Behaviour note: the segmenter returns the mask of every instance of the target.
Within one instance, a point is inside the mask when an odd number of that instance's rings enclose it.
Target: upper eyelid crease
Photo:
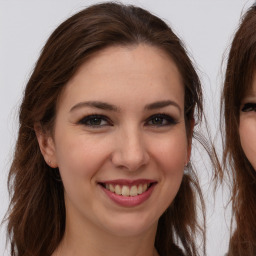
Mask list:
[[[247,103],[255,103],[256,101],[256,94],[254,93],[250,93],[246,95],[244,95],[246,96],[241,99],[241,106],[243,103],[243,105]]]

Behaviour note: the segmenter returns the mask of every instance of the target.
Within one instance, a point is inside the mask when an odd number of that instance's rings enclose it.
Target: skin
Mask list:
[[[153,46],[139,45],[128,47],[110,47],[99,52],[83,64],[64,89],[58,102],[54,131],[52,136],[41,132],[37,132],[38,141],[44,158],[54,168],[58,167],[63,181],[65,192],[66,216],[66,228],[63,240],[53,255],[84,255],[122,255],[131,256],[153,255],[154,249],[154,242],[158,219],[171,203],[178,191],[182,180],[184,167],[190,159],[190,141],[187,137],[184,116],[184,90],[181,77],[175,63],[161,50]],[[114,202],[107,196],[99,182],[117,179],[124,179],[128,180],[147,179],[154,180],[156,184],[149,198],[141,204],[131,207],[121,206]],[[106,105],[96,106],[90,102],[102,102],[112,106],[110,110]],[[92,120],[87,117],[93,114],[101,115],[105,117]],[[159,115],[165,113],[165,117]]]
[[[240,113],[240,120],[239,129],[241,144],[245,154],[247,158],[255,170],[256,170],[256,120],[256,111],[252,109],[246,109],[249,110],[245,112],[241,110]],[[242,102],[242,110],[245,105],[246,104],[251,103],[256,105],[256,75],[254,75],[254,77],[251,90],[248,92]]]

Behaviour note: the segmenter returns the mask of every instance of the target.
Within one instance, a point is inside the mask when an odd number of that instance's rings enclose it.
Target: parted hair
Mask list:
[[[19,115],[19,132],[14,156],[9,175],[9,189],[11,196],[11,200],[7,216],[9,237],[11,242],[11,256],[50,256],[55,250],[63,237],[65,230],[65,209],[63,184],[59,180],[58,168],[52,169],[45,163],[38,144],[34,128],[35,123],[40,123],[44,131],[51,131],[54,126],[56,111],[56,104],[63,89],[79,68],[89,57],[107,47],[146,44],[162,49],[176,64],[181,75],[185,93],[185,117],[188,141],[193,135],[190,131],[191,124],[196,119],[197,123],[201,121],[203,108],[202,103],[202,94],[200,80],[182,42],[165,22],[143,9],[138,7],[109,2],[90,6],[64,21],[50,36],[43,49],[25,89]],[[161,256],[180,255],[195,256],[199,255],[196,240],[196,234],[202,235],[203,243],[203,252],[205,253],[205,240],[204,203],[196,174],[189,165],[190,171],[185,173],[179,190],[173,202],[160,218],[155,241],[155,245]],[[202,224],[198,219],[197,202],[200,202],[201,208]]]
[[[232,223],[233,233],[230,241],[229,251],[228,256],[251,256],[256,255],[256,173],[252,166],[246,157],[242,148],[239,133],[239,124],[241,103],[243,98],[252,85],[252,80],[256,70],[256,7],[252,6],[242,17],[241,22],[232,42],[228,58],[222,97],[223,97],[222,110],[224,114],[225,129],[224,130],[224,166],[229,178],[232,189],[232,198],[231,196],[233,219]]]

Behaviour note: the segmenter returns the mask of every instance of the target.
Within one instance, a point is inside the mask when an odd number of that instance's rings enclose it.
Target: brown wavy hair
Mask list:
[[[246,157],[241,145],[239,133],[239,125],[241,102],[246,93],[252,87],[252,81],[256,68],[256,7],[252,6],[243,16],[238,29],[235,34],[231,47],[228,58],[223,91],[222,111],[224,111],[225,130],[224,135],[224,166],[228,173],[232,190],[231,203],[232,201],[232,232],[235,226],[235,231],[232,236],[230,242],[230,246],[228,255],[233,256],[251,256],[256,255],[256,172]]]
[[[33,72],[27,84],[19,114],[19,131],[14,158],[9,175],[9,190],[11,194],[11,200],[7,218],[8,224],[8,232],[11,243],[11,256],[50,256],[59,244],[65,231],[65,215],[64,192],[63,184],[58,180],[58,169],[52,169],[45,162],[41,154],[34,129],[35,123],[40,123],[45,131],[49,131],[53,128],[56,112],[56,103],[64,87],[83,63],[93,54],[105,48],[110,46],[147,44],[162,49],[176,64],[182,77],[185,93],[185,116],[188,140],[191,140],[192,135],[189,128],[194,120],[199,123],[202,118],[202,94],[200,80],[190,60],[182,43],[167,24],[157,17],[138,7],[114,3],[105,3],[92,6],[79,12],[62,23],[52,34],[46,43],[36,64]],[[160,218],[155,241],[155,245],[160,255],[180,255],[195,256],[199,255],[196,240],[196,233],[202,234],[203,244],[203,251],[205,255],[205,237],[204,204],[197,177],[189,164],[190,171],[184,175],[178,194],[170,206]],[[203,225],[198,221],[197,206],[197,201],[201,202]]]

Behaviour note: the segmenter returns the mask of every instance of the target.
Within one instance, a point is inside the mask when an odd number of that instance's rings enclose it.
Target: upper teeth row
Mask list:
[[[150,184],[139,184],[138,186],[134,185],[130,187],[125,185],[122,186],[120,185],[106,184],[106,189],[110,190],[110,191],[115,193],[119,195],[128,196],[136,196],[140,194],[141,194],[146,191],[149,185]]]

